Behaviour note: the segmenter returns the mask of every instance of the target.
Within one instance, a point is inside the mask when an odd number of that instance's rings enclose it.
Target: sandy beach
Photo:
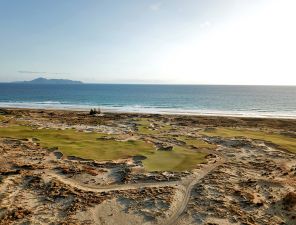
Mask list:
[[[196,224],[296,224],[296,119],[182,115],[126,113],[114,113],[106,112],[89,115],[88,111],[29,109],[0,109],[0,224],[152,224],[175,224],[179,225]]]

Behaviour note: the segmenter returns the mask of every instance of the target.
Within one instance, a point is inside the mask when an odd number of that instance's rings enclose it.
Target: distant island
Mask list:
[[[37,84],[83,84],[83,82],[79,81],[75,81],[67,79],[48,79],[40,77],[35,79],[34,79],[30,81],[22,81],[12,82],[15,83],[20,83]]]

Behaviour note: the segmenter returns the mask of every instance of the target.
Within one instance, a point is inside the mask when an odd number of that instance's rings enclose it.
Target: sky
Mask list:
[[[273,85],[296,85],[296,0],[127,0],[28,0],[24,1],[10,0],[0,0],[0,82],[32,79],[39,77],[79,80],[89,83],[138,83],[161,84],[210,84]]]

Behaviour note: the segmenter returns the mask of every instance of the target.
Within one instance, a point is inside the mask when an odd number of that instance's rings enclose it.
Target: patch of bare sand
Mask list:
[[[176,188],[172,202],[169,209],[164,209],[162,217],[156,218],[156,220],[147,220],[147,218],[138,211],[145,210],[143,211],[149,212],[149,208],[143,209],[135,209],[131,211],[128,211],[125,204],[122,203],[122,201],[118,201],[118,199],[113,199],[107,200],[100,204],[85,211],[78,212],[75,216],[75,220],[76,219],[82,222],[89,222],[90,224],[101,225],[112,225],[116,224],[127,225],[137,225],[141,224],[145,225],[156,224],[165,224],[165,222],[178,208],[184,197],[184,193],[180,186],[179,188]]]
[[[111,199],[106,201],[101,204],[87,210],[87,211],[83,212],[79,212],[76,216],[76,218],[80,221],[88,221],[92,224],[101,225],[112,225],[117,224],[126,225],[153,224],[150,222],[145,222],[143,217],[139,215],[132,213],[130,213],[126,212],[124,206],[121,204],[115,199]]]

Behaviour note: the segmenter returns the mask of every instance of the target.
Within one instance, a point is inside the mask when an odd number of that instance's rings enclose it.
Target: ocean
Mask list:
[[[89,109],[93,107],[101,108],[103,111],[130,112],[153,113],[187,114],[206,115],[225,115],[238,116],[261,117],[273,117],[296,118],[296,86],[238,86],[216,85],[138,85],[116,84],[88,84],[66,85],[44,85],[13,83],[0,83],[0,107],[23,108],[43,108],[66,109]]]

